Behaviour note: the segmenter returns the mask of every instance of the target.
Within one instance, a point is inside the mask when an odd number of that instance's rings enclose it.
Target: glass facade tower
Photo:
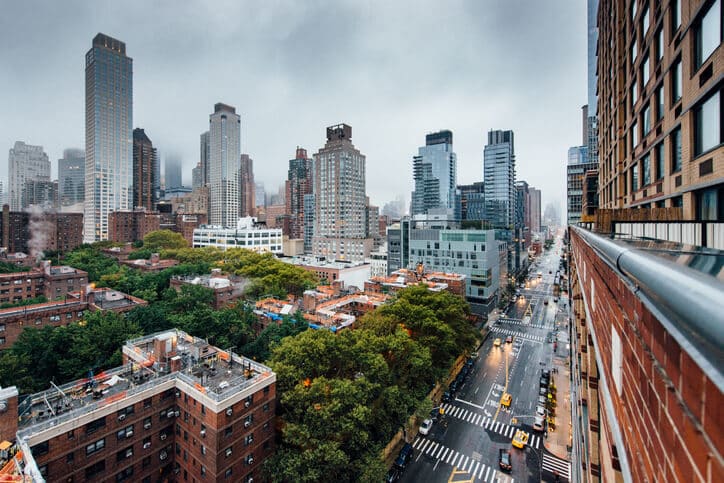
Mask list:
[[[421,214],[427,214],[430,209],[440,209],[454,210],[456,202],[455,194],[456,186],[456,155],[453,151],[453,139],[452,132],[446,130],[426,135],[426,146],[419,148],[418,155],[413,157],[413,173],[415,188],[412,194],[412,215]]]
[[[126,55],[125,43],[100,33],[93,40],[92,47],[86,54],[85,83],[86,105],[85,193],[84,212],[84,242],[108,240],[108,216],[112,211],[132,209],[132,153],[133,145],[132,130],[132,59]]]
[[[495,228],[512,228],[515,218],[515,207],[516,199],[515,176],[514,132],[510,130],[506,131],[498,130],[488,132],[488,143],[484,149],[484,171],[486,218]]]

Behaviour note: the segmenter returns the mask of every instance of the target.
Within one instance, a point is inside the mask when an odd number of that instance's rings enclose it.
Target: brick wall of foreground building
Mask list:
[[[724,468],[720,451],[724,446],[724,397],[713,381],[666,328],[667,322],[652,312],[628,282],[611,266],[605,262],[581,236],[571,229],[571,279],[573,319],[572,332],[572,352],[577,369],[574,376],[578,386],[578,413],[587,447],[581,460],[583,481],[616,481],[628,467],[633,481],[694,481],[709,482],[724,481]]]

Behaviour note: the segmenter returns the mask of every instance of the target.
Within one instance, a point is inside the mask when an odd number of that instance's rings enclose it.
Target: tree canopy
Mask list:
[[[179,233],[166,229],[149,232],[143,239],[143,248],[153,251],[158,251],[166,249],[177,249],[184,248],[188,246],[186,239]]]

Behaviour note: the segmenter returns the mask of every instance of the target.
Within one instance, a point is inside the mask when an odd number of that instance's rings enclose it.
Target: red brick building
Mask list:
[[[28,253],[32,251],[29,242],[32,237],[31,226],[33,230],[43,232],[42,243],[35,247],[36,251],[41,252],[47,250],[66,252],[70,251],[83,244],[83,213],[60,213],[50,212],[32,215],[27,212],[11,212],[8,205],[4,205],[0,222],[0,233],[2,237],[2,246],[6,248],[9,253],[21,252]]]
[[[177,330],[171,330],[126,342],[122,349],[124,365],[89,378],[76,381],[30,396],[13,412],[9,411],[17,402],[17,394],[7,387],[8,410],[0,415],[0,429],[3,435],[15,433],[13,423],[17,429],[17,443],[24,451],[28,472],[40,475],[47,481],[127,481],[146,483],[181,481],[229,481],[249,483],[261,480],[261,466],[274,450],[275,374],[267,367]]]
[[[132,242],[138,240],[142,240],[146,234],[160,229],[161,223],[161,216],[157,213],[147,211],[143,209],[116,211],[110,213],[108,218],[109,230],[109,240],[116,242]]]
[[[572,305],[571,344],[573,383],[578,425],[574,424],[574,443],[579,456],[582,481],[619,481],[626,474],[634,481],[682,481],[715,482],[724,481],[721,450],[724,446],[724,397],[722,393],[722,318],[724,285],[715,278],[685,266],[691,251],[684,252],[676,264],[656,257],[634,245],[613,242],[579,228],[570,228],[570,277]],[[664,296],[663,287],[670,287],[670,295]]]
[[[219,269],[213,269],[211,275],[187,276],[181,276],[175,277],[170,280],[170,286],[179,292],[184,285],[199,285],[211,289],[214,295],[213,308],[217,310],[232,304],[243,297],[244,291],[247,285],[246,281],[239,277],[234,277],[226,275],[222,275]]]
[[[49,300],[54,300],[63,297],[69,293],[83,289],[88,282],[88,273],[68,266],[52,266],[46,261],[43,266],[28,272],[21,272],[0,274],[0,303],[15,303],[28,299],[44,296]]]

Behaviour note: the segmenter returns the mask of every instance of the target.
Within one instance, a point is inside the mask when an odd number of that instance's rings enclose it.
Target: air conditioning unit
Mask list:
[[[250,406],[251,402],[247,400],[246,402],[245,400],[245,407],[249,408],[248,407]]]
[[[151,427],[151,423],[149,422],[145,424],[144,425],[144,429],[150,429]]]
[[[133,450],[129,448],[126,452],[125,455],[126,458],[130,458],[133,454]]]
[[[132,437],[134,433],[133,430],[129,430],[127,431],[126,432],[126,438],[130,438]]]
[[[147,449],[151,446],[151,442],[147,442],[143,444],[143,448],[146,449]]]
[[[166,433],[162,433],[160,436],[161,441],[162,440],[165,440],[167,438],[167,434]]]
[[[180,391],[176,391],[176,397],[179,398],[181,394]]]
[[[253,481],[253,477],[249,477],[246,481],[248,482],[246,483],[253,483],[254,479]]]
[[[125,412],[124,414],[119,415],[118,417],[118,421],[122,421],[125,420],[126,416]]]
[[[174,469],[174,474],[179,474],[180,472],[180,467],[178,467]]]
[[[203,429],[200,431],[200,435],[203,437],[205,437],[206,433],[206,429]]]
[[[171,418],[175,416],[175,412],[173,411],[169,411],[167,414],[167,418]]]
[[[251,426],[251,421],[248,420],[244,422],[244,427],[247,428],[250,426]]]
[[[231,448],[227,449],[225,453],[227,457],[231,456],[232,452]]]
[[[159,455],[160,460],[165,460],[168,456],[167,452],[164,449]]]
[[[226,411],[226,415],[229,416],[230,416],[234,413],[233,412],[232,408],[228,408]]]
[[[179,409],[178,411],[177,409],[174,414],[175,414],[176,417],[179,417],[180,413]]]
[[[247,463],[248,465],[252,465],[254,461],[254,460],[253,456],[249,456],[247,459]]]

